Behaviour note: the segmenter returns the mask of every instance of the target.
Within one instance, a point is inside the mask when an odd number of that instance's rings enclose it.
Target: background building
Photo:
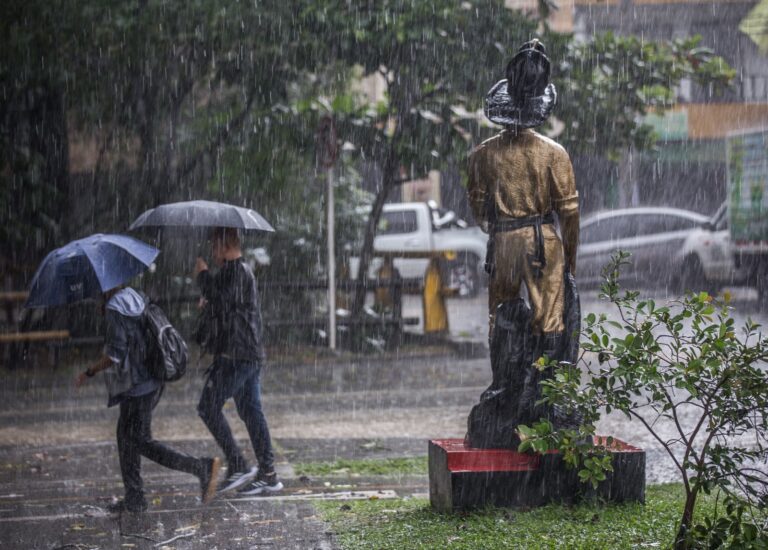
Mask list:
[[[732,88],[720,94],[685,81],[678,89],[679,106],[662,116],[651,115],[645,121],[655,127],[660,139],[656,150],[630,156],[625,160],[632,166],[622,166],[613,172],[606,170],[599,176],[608,178],[607,184],[626,186],[605,199],[602,206],[622,206],[638,204],[661,204],[684,207],[706,213],[713,212],[725,198],[725,137],[731,132],[768,125],[768,59],[766,55],[768,20],[768,2],[735,0],[575,0],[569,4],[573,14],[573,31],[579,38],[610,31],[618,35],[633,35],[650,40],[666,40],[702,35],[702,46],[711,48],[738,72]]]

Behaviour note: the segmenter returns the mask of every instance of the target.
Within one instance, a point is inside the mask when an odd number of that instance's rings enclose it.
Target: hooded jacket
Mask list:
[[[104,371],[106,384],[109,395],[108,407],[117,404],[126,397],[136,397],[152,392],[160,386],[160,382],[151,377],[145,364],[147,347],[145,337],[142,318],[146,305],[144,298],[132,288],[125,288],[116,293],[107,303],[105,315],[107,328],[106,332],[105,353],[112,361],[112,365]]]

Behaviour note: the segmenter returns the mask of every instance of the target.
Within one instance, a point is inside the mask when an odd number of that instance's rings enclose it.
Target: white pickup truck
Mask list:
[[[422,279],[427,267],[429,254],[443,251],[448,259],[448,286],[458,289],[459,296],[474,296],[487,280],[484,269],[487,235],[477,227],[469,227],[452,212],[435,208],[424,202],[391,203],[384,206],[374,243],[374,250],[376,254],[387,253],[394,257],[394,264],[404,279]],[[373,279],[382,261],[378,256],[372,262],[368,276]],[[356,278],[358,267],[358,258],[352,257],[350,264],[351,275]],[[425,257],[415,257],[421,254]]]

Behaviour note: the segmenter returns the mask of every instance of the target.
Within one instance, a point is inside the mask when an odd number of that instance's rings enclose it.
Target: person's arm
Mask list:
[[[78,376],[75,383],[78,388],[84,383],[86,378],[92,377],[99,372],[103,371],[114,363],[120,364],[124,359],[128,352],[128,339],[127,334],[121,320],[121,315],[112,310],[107,309],[105,316],[106,325],[105,344],[103,353],[101,358]]]
[[[222,284],[220,271],[216,277],[210,273],[208,266],[203,259],[198,257],[195,268],[196,280],[202,296],[206,301],[211,303],[215,310],[221,309],[223,304],[227,301],[226,293],[232,290],[227,288],[229,284]]]
[[[78,375],[75,381],[75,385],[78,389],[86,382],[87,378],[90,378],[109,367],[112,363],[111,358],[104,353],[99,360]]]
[[[200,256],[196,260],[194,271],[194,277],[204,299],[209,301],[212,299],[216,289],[213,279],[213,277],[210,273],[208,265]]]
[[[569,156],[564,149],[559,149],[554,156],[550,169],[551,181],[551,194],[553,207],[558,215],[562,236],[566,266],[574,276],[576,272],[576,260],[579,236],[579,211],[578,196],[573,169]]]

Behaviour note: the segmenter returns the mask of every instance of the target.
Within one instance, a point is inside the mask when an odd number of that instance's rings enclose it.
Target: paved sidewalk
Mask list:
[[[220,497],[204,508],[199,503],[198,483],[194,477],[164,469],[144,460],[144,480],[150,507],[146,515],[108,515],[104,507],[122,492],[114,443],[94,443],[25,448],[0,448],[0,545],[4,548],[152,548],[160,542],[179,537],[167,544],[167,548],[279,548],[324,549],[333,547],[333,542],[309,501],[287,498],[297,493],[289,484],[284,499],[265,499],[259,502],[234,502]],[[215,452],[200,442],[177,442],[177,446],[192,452]]]
[[[104,507],[122,493],[114,434],[118,410],[104,407],[105,391],[100,380],[77,392],[71,386],[74,370],[13,372],[13,382],[0,386],[0,548],[226,548],[334,549],[334,537],[316,514],[313,502],[319,499],[382,498],[427,493],[427,477],[298,479],[291,464],[345,458],[377,458],[425,455],[429,428],[440,436],[444,420],[417,427],[414,420],[423,414],[436,417],[446,409],[461,414],[456,402],[473,397],[477,389],[465,393],[460,384],[472,370],[457,373],[453,357],[425,357],[399,361],[366,360],[339,365],[330,363],[273,367],[264,373],[264,400],[275,443],[278,471],[287,488],[279,496],[242,498],[235,494],[214,500],[208,507],[199,506],[197,479],[144,461],[143,474],[150,507],[146,515],[109,516]],[[192,373],[181,382],[169,385],[153,417],[154,437],[194,456],[220,454],[194,410],[203,379]],[[231,406],[225,410],[247,456],[253,457],[244,427]]]

